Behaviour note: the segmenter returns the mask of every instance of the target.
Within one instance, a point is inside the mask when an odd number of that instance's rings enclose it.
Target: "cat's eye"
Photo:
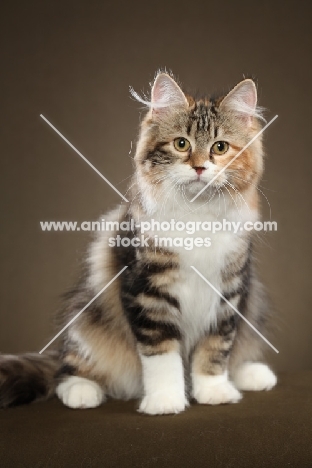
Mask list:
[[[174,145],[175,149],[181,152],[183,152],[187,151],[190,147],[190,142],[185,138],[181,137],[174,139]]]
[[[227,152],[229,148],[229,144],[227,142],[223,141],[219,141],[215,143],[214,143],[211,149],[211,152],[214,154],[218,155],[222,155],[226,153]]]

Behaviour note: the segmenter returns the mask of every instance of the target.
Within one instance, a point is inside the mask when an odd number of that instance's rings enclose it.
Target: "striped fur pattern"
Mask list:
[[[18,356],[10,355],[0,356],[0,408],[5,408],[23,403],[29,403],[34,400],[43,400],[49,398],[54,394],[58,377],[61,377],[59,356],[58,353],[50,352],[43,356],[35,353],[30,353]]]
[[[65,324],[80,311],[125,265],[129,268],[64,332],[58,363],[47,357],[0,357],[0,405],[8,406],[50,396],[55,391],[68,407],[96,407],[108,397],[125,399],[140,398],[139,411],[148,414],[177,413],[184,410],[192,398],[203,404],[236,403],[241,397],[240,390],[261,390],[273,388],[277,379],[268,366],[257,361],[262,358],[263,342],[235,312],[189,266],[194,265],[261,333],[266,335],[270,309],[263,287],[257,278],[254,265],[253,234],[247,231],[210,233],[211,248],[195,247],[191,250],[173,246],[159,247],[154,236],[164,234],[157,231],[148,232],[149,245],[134,247],[109,247],[109,237],[134,238],[139,232],[100,232],[90,245],[85,274],[75,288],[67,294],[62,319]],[[216,221],[225,218],[230,221],[256,221],[259,217],[257,186],[263,171],[262,140],[258,137],[193,203],[189,202],[246,144],[260,129],[261,110],[257,107],[256,88],[253,80],[244,80],[226,95],[211,99],[196,99],[184,93],[173,77],[165,73],[159,73],[154,81],[150,101],[132,93],[149,108],[141,124],[135,157],[136,169],[129,190],[130,204],[123,204],[105,216],[106,220],[123,222],[134,218],[136,223],[151,220]],[[190,143],[186,151],[178,150],[175,143],[180,137]],[[228,145],[224,154],[217,154],[213,149],[220,140]],[[165,237],[189,237],[191,235],[171,229]],[[205,237],[207,233],[200,231],[193,235]],[[27,376],[19,382],[17,373]],[[25,397],[21,392],[25,383]]]

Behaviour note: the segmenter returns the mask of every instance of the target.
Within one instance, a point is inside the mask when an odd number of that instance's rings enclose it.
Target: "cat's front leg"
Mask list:
[[[184,368],[181,355],[181,344],[182,336],[180,328],[181,310],[179,300],[169,292],[169,285],[175,282],[179,272],[179,265],[177,256],[169,252],[160,251],[156,249],[135,252],[136,261],[129,265],[123,277],[122,292],[123,305],[131,328],[136,339],[138,352],[142,363],[142,374],[144,395],[139,408],[140,412],[152,415],[161,414],[174,414],[183,411],[188,404],[185,387],[184,376]]]
[[[154,348],[150,346],[147,347],[140,345],[140,355],[142,364],[143,374],[144,396],[139,407],[139,411],[150,415],[179,413],[185,409],[188,403],[185,393],[184,372],[179,343],[180,342],[174,340],[169,342],[164,341]]]
[[[197,344],[192,357],[192,384],[193,388],[192,395],[198,403],[214,405],[228,403],[237,403],[241,398],[241,394],[229,380],[227,368],[229,355],[233,342],[236,333],[235,316],[231,315],[221,321],[216,332],[206,336]]]

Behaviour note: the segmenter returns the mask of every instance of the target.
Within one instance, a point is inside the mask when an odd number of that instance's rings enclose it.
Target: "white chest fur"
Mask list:
[[[232,230],[213,232],[198,230],[192,234],[186,232],[171,230],[167,232],[156,232],[160,236],[186,238],[210,238],[211,242],[210,246],[193,247],[190,251],[182,247],[171,247],[179,254],[180,264],[180,275],[173,285],[169,287],[169,292],[179,300],[181,308],[181,325],[184,338],[184,343],[186,354],[190,351],[193,345],[210,329],[216,325],[220,301],[220,296],[190,267],[193,266],[222,294],[221,273],[226,263],[233,252],[240,251],[246,246],[246,240],[243,232],[239,229],[236,233]],[[235,206],[232,210],[228,205],[226,220],[242,223],[247,220],[255,220],[258,213],[251,213],[249,209],[238,211]],[[211,204],[209,210],[187,213],[187,220],[196,222],[205,221],[220,221],[220,213],[216,215]],[[155,213],[154,218],[163,221],[173,217],[169,210],[160,216]],[[181,215],[186,222],[185,213],[175,213],[177,220]],[[148,234],[153,237],[155,231]]]
[[[171,289],[170,292],[178,298],[181,306],[182,322],[182,326],[186,351],[188,352],[192,347],[210,328],[215,326],[217,321],[218,306],[220,302],[220,297],[190,266],[194,266],[218,291],[222,292],[221,272],[228,256],[234,250],[239,248],[243,240],[232,233],[219,233],[212,236],[212,242],[210,247],[195,247],[190,251],[179,249],[181,269],[180,278]]]

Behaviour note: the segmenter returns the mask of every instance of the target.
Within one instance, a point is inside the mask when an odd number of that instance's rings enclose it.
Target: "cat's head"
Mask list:
[[[261,136],[241,152],[246,145],[260,130],[261,111],[257,106],[257,90],[253,80],[246,79],[239,83],[226,95],[216,98],[205,98],[197,100],[185,93],[171,76],[165,73],[158,73],[152,86],[150,101],[144,100],[133,91],[134,97],[149,106],[149,110],[142,122],[135,158],[137,172],[140,183],[154,200],[159,200],[171,191],[173,197],[177,192],[190,200],[211,181],[209,186],[197,199],[202,202],[219,190],[223,190],[225,197],[238,190],[241,194],[257,183],[263,171],[263,161]],[[234,159],[238,152],[242,153]]]

